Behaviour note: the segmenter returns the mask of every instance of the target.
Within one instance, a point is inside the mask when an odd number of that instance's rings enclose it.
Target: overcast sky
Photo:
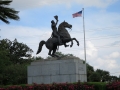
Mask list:
[[[109,71],[111,75],[120,75],[120,0],[13,0],[13,1],[10,6],[16,10],[20,11],[19,14],[20,20],[18,21],[10,20],[11,23],[8,25],[0,21],[0,26],[1,30],[0,33],[1,39],[9,38],[12,42],[15,38],[19,41],[17,42],[22,42],[28,45],[34,51],[33,56],[36,56],[35,54],[37,50],[39,42],[42,40],[46,40],[50,37],[52,32],[51,27],[51,20],[55,20],[53,16],[58,15],[58,19],[59,19],[58,25],[65,20],[66,21],[71,24],[72,24],[72,31],[68,29],[69,32],[71,36],[77,38],[80,43],[80,46],[78,47],[75,41],[72,48],[68,47],[68,48],[63,47],[63,46],[59,47],[59,51],[64,53],[65,54],[69,54],[67,53],[73,54],[78,57],[82,59],[84,59],[84,43],[83,22],[83,17],[79,17],[75,18],[72,17],[72,14],[82,10],[83,7],[84,9],[84,16],[86,37],[86,41],[87,63],[88,63],[94,67],[94,69],[98,69],[97,68]],[[48,55],[48,51],[44,45],[42,51],[38,56],[45,57],[49,56]]]

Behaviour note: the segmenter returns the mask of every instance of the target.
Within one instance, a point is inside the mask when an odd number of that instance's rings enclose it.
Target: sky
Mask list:
[[[12,41],[16,38],[19,42],[26,44],[34,51],[32,55],[36,57],[36,56],[40,56],[46,58],[48,55],[48,49],[46,49],[45,44],[40,54],[36,55],[36,54],[38,47],[39,42],[42,40],[46,41],[51,35],[52,31],[51,26],[51,20],[55,20],[53,16],[58,15],[58,19],[59,21],[57,27],[61,22],[65,21],[72,25],[72,30],[67,29],[73,39],[74,37],[79,41],[80,45],[81,46],[77,46],[77,42],[76,44],[75,40],[72,48],[68,47],[66,49],[63,45],[59,47],[59,51],[65,54],[72,54],[84,60],[84,42],[83,21],[83,16],[74,18],[71,15],[75,13],[82,10],[83,7],[84,9],[84,19],[85,31],[86,53],[86,62],[93,66],[95,70],[100,69],[105,70],[110,72],[110,75],[119,76],[120,74],[120,21],[120,0],[13,0],[13,1],[9,7],[11,7],[18,11],[19,11],[19,15],[20,19],[19,21],[9,20],[11,24],[6,24],[1,21],[0,22],[0,28],[1,28],[0,32],[1,40],[6,38]]]

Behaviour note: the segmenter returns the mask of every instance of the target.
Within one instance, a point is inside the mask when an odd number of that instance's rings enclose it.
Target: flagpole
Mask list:
[[[86,48],[85,35],[85,30],[84,17],[84,8],[82,8],[83,14],[83,26],[84,38],[84,54],[85,60],[86,72],[86,82],[87,80],[87,72],[86,59]]]

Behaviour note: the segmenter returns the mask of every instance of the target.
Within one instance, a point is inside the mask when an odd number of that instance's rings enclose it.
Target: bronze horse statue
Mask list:
[[[52,37],[50,38],[46,41],[42,40],[39,44],[38,50],[36,54],[39,54],[41,52],[43,44],[44,45],[45,44],[47,48],[48,50],[49,48],[49,53],[47,54],[53,57],[59,57],[59,56],[55,54],[56,50],[57,50],[57,46],[65,45],[65,47],[67,42],[71,42],[70,48],[71,47],[73,46],[73,40],[75,40],[76,41],[78,46],[79,46],[79,41],[75,38],[71,38],[71,37],[66,28],[70,28],[71,30],[72,26],[73,25],[68,24],[68,23],[64,21],[59,25],[58,30],[58,32],[63,43],[63,44],[60,45],[57,38],[56,37]],[[52,51],[52,55],[51,53]]]

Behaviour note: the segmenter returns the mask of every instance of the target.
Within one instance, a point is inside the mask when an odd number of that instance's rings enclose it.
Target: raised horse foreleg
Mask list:
[[[73,46],[73,40],[75,40],[76,41],[78,46],[79,46],[79,41],[75,38],[64,38],[63,41],[64,43],[71,42],[70,48],[71,47]]]
[[[79,42],[76,38],[72,38],[72,42],[74,39],[76,41],[78,46],[79,46]]]

